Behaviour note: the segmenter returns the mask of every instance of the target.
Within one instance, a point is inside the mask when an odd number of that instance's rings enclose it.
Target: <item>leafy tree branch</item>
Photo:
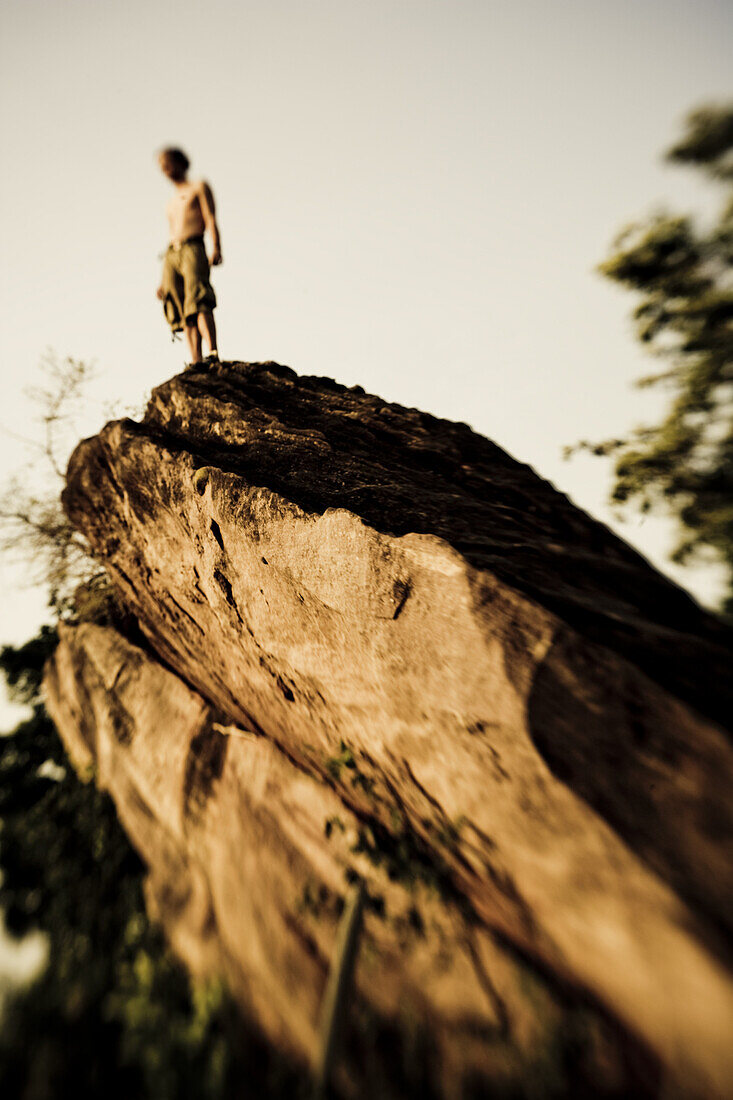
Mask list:
[[[694,559],[723,561],[729,571],[729,607],[733,607],[733,105],[709,105],[689,114],[682,137],[666,154],[668,162],[693,166],[726,190],[715,223],[705,228],[690,216],[661,213],[644,222],[628,225],[615,239],[610,256],[598,267],[601,274],[635,293],[638,299],[633,315],[637,338],[665,366],[635,383],[640,388],[656,387],[669,392],[669,405],[660,423],[638,427],[619,437],[597,442],[583,441],[565,450],[568,456],[580,450],[614,458],[613,502],[623,505],[633,502],[643,510],[676,516],[681,531],[671,557],[680,564]]]

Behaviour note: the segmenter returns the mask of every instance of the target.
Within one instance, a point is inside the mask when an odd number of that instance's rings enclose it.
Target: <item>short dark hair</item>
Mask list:
[[[161,150],[159,155],[170,159],[174,161],[185,171],[187,171],[190,165],[189,157],[178,147],[166,147]]]

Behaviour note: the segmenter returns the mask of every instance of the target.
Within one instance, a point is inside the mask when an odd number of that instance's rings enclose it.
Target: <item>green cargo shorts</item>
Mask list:
[[[163,301],[164,315],[174,334],[182,330],[187,319],[195,319],[196,314],[202,311],[211,311],[217,306],[216,297],[209,280],[210,265],[205,251],[203,236],[198,236],[176,245],[171,243],[163,255],[164,260],[161,284],[164,296]]]

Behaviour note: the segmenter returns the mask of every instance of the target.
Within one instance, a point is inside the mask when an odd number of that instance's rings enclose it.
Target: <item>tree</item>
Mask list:
[[[683,136],[665,155],[669,163],[694,166],[725,189],[725,199],[713,224],[705,228],[688,215],[663,213],[625,228],[614,241],[612,255],[598,267],[601,274],[634,291],[640,299],[633,313],[638,339],[665,364],[663,369],[637,381],[639,387],[665,387],[671,395],[662,423],[637,428],[622,437],[594,443],[584,441],[566,450],[567,455],[579,449],[615,457],[612,501],[622,505],[633,501],[643,510],[675,515],[681,530],[671,558],[680,564],[693,559],[722,561],[728,568],[730,590],[724,609],[733,610],[733,105],[701,107],[688,115]]]
[[[24,443],[34,456],[32,467],[12,476],[0,492],[0,549],[7,553],[19,553],[30,568],[30,580],[47,588],[49,607],[56,618],[67,617],[73,608],[77,589],[88,590],[106,586],[103,571],[94,561],[85,538],[72,527],[64,513],[60,498],[65,478],[63,466],[70,440],[74,434],[74,416],[84,399],[84,390],[94,373],[91,365],[71,357],[61,360],[50,351],[41,361],[43,384],[27,391],[39,410],[40,439],[28,438],[9,432]]]

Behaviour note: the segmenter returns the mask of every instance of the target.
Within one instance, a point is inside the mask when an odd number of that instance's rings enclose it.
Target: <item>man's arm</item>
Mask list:
[[[220,264],[222,260],[219,231],[216,219],[214,198],[211,188],[205,181],[201,181],[199,192],[199,199],[204,223],[211,236],[213,249],[210,261],[212,265]]]

